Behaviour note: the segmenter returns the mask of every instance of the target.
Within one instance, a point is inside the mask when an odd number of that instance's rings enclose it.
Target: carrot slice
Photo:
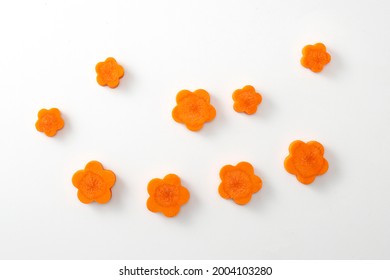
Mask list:
[[[227,199],[232,199],[236,204],[243,205],[247,204],[251,199],[253,194],[259,191],[262,187],[262,182],[261,178],[255,175],[253,166],[247,162],[239,162],[236,166],[228,165],[224,166],[220,171],[220,177],[222,181],[219,186],[218,190],[221,197]]]
[[[192,131],[196,131],[201,130],[205,122],[211,121],[215,118],[216,114],[216,110],[210,103],[210,96],[208,92],[202,89],[199,89],[193,92],[187,90],[183,90],[178,93],[176,97],[177,106],[173,109],[172,114],[173,119],[177,122],[185,124],[188,129]]]
[[[64,126],[64,120],[62,119],[60,110],[56,108],[52,108],[48,110],[46,109],[41,109],[38,113],[38,119],[36,123],[35,124],[36,129],[40,132],[44,132],[46,136],[52,137],[56,135],[57,131],[62,129]]]
[[[104,86],[108,86],[111,88],[115,88],[119,85],[119,81],[124,75],[124,70],[122,66],[118,64],[116,60],[114,58],[110,57],[103,62],[99,62],[96,66],[95,68],[97,75],[96,79],[99,85]]]
[[[321,72],[326,64],[327,64],[331,61],[331,57],[329,53],[327,53],[325,45],[321,43],[318,43],[314,45],[306,45],[302,50],[302,52],[301,65],[307,68],[316,73]]]
[[[284,162],[285,169],[290,173],[296,176],[299,181],[304,184],[309,184],[313,182],[317,176],[321,175],[326,173],[328,169],[328,163],[324,156],[324,147],[318,142],[312,141],[305,143],[299,140],[296,140],[290,144],[289,150],[289,154],[286,158]]]
[[[112,171],[104,169],[101,163],[97,161],[90,161],[86,166],[84,170],[80,170],[75,173],[72,178],[72,182],[74,186],[78,189],[78,197],[81,202],[87,204],[95,201],[101,204],[106,203],[111,199],[111,189],[114,185],[116,180],[116,176]]]
[[[256,113],[258,105],[262,103],[262,98],[261,94],[257,93],[254,87],[250,85],[247,85],[241,89],[237,89],[233,94],[232,97],[234,101],[234,103],[233,107],[236,112],[243,112],[250,115]]]
[[[179,212],[182,205],[188,202],[190,195],[189,191],[185,187],[181,185],[181,180],[177,175],[173,174],[168,174],[162,179],[155,178],[150,181],[148,185],[148,192],[150,196],[147,201],[147,208],[152,212],[159,212],[163,213],[167,217],[172,217],[176,216]]]

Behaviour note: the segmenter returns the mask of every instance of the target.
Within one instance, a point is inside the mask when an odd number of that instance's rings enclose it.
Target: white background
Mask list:
[[[25,1],[6,1],[0,8],[1,51],[0,74],[0,121],[2,132],[0,139],[0,259],[346,259],[390,259],[390,145],[389,10],[389,1],[187,1],[172,1]],[[302,185],[282,168],[289,144],[297,138],[304,141],[317,140],[324,145],[330,170],[309,186]],[[218,196],[219,170],[225,164],[236,164],[241,161],[249,161],[263,181],[263,188],[247,206],[239,206]],[[91,160],[98,160],[117,175],[112,200],[106,205],[79,203],[71,176]],[[161,178],[169,173],[177,173],[191,193],[191,199],[173,219],[149,212],[145,205],[148,195],[145,187],[152,178]],[[183,89],[194,90],[200,88],[207,90],[218,115],[199,132],[191,132],[171,118],[177,92]],[[299,65],[302,46],[323,41],[333,59],[320,74],[315,74]],[[264,96],[256,115],[237,114],[232,107],[231,92],[250,83]],[[100,87],[96,82],[95,64],[112,55],[126,70],[118,89]],[[35,130],[36,115],[40,108],[60,108],[66,124],[56,137],[49,138]]]

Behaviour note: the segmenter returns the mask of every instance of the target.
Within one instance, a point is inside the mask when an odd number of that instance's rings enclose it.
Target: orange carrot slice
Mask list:
[[[115,88],[119,85],[119,81],[124,75],[124,70],[122,66],[118,64],[116,60],[114,58],[110,57],[103,62],[99,62],[96,66],[95,69],[97,74],[97,78],[96,78],[99,85],[104,86],[108,86],[111,88]]]
[[[78,189],[78,197],[81,202],[87,204],[95,201],[101,204],[107,203],[111,198],[111,189],[114,185],[116,180],[116,176],[113,172],[109,170],[105,170],[100,162],[96,161],[90,161],[86,166],[84,170],[80,170],[75,173],[72,178],[72,182],[74,186]]]
[[[232,97],[234,101],[234,105],[233,107],[236,112],[243,112],[250,115],[255,113],[257,110],[258,105],[262,102],[262,98],[261,94],[257,93],[254,87],[250,85],[247,85],[241,89],[237,89],[233,94]]]
[[[202,89],[199,89],[193,92],[187,90],[183,90],[178,93],[176,97],[177,106],[173,109],[172,114],[173,119],[177,122],[185,124],[188,129],[192,131],[196,131],[201,130],[205,122],[211,121],[215,118],[216,114],[216,110],[210,103],[210,96],[208,92]]]
[[[220,171],[220,177],[222,181],[219,186],[218,190],[221,197],[227,199],[232,199],[236,204],[243,205],[247,204],[251,199],[253,194],[259,191],[262,187],[262,181],[259,177],[255,175],[253,166],[247,162],[239,162],[236,166],[228,165],[224,166]]]
[[[35,125],[36,129],[40,132],[44,132],[47,136],[52,137],[56,135],[57,131],[63,128],[64,126],[64,122],[61,116],[61,112],[57,108],[53,108],[48,110],[46,109],[41,109],[38,113],[38,119]]]
[[[299,140],[296,140],[290,144],[289,149],[289,154],[286,158],[284,162],[285,169],[290,173],[296,176],[299,181],[304,184],[310,184],[315,180],[316,176],[321,175],[326,173],[328,169],[328,164],[327,160],[323,157],[324,153],[324,147],[319,143],[315,141],[312,141],[305,143]]]
[[[185,187],[181,185],[181,180],[177,175],[173,174],[168,174],[162,179],[156,178],[150,181],[147,188],[150,196],[147,201],[147,208],[152,212],[161,212],[167,217],[172,217],[176,216],[179,212],[182,205],[188,202],[190,195],[189,191]]]
[[[303,55],[301,59],[301,63],[305,68],[309,68],[313,72],[317,73],[322,71],[323,67],[331,61],[331,57],[329,53],[327,53],[325,45],[321,43],[318,43],[314,45],[307,45],[303,48],[302,53]]]

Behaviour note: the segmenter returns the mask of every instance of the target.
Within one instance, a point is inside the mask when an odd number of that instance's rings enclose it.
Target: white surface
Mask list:
[[[388,69],[390,60],[389,1],[181,1],[95,1],[91,4],[74,1],[9,1],[0,9],[1,42],[0,93],[0,118],[2,133],[0,140],[1,175],[0,180],[0,259],[111,259],[118,258],[141,259],[197,258],[244,259],[299,259],[390,258],[390,184],[389,159],[390,82]],[[284,170],[283,165],[290,142],[297,139],[320,141],[324,146],[331,169],[309,186],[304,186]],[[83,205],[78,200],[70,177],[90,160],[98,160],[118,175],[112,199],[107,205]],[[218,196],[219,170],[224,164],[235,164],[240,161],[250,161],[263,181],[263,188],[246,207],[241,207]],[[174,220],[152,213],[144,207],[147,197],[146,186],[150,179],[168,174],[177,173],[191,193],[191,198]],[[183,89],[193,90],[204,87],[211,95],[211,101],[217,110],[217,118],[196,134],[171,119],[177,91]],[[250,83],[263,95],[263,102],[255,116],[239,114],[232,110],[231,92]],[[114,56],[125,69],[125,75],[117,89],[102,88],[95,82],[95,64],[109,56]],[[299,65],[303,45],[324,42],[333,59],[321,74],[315,74]],[[56,107],[62,111],[66,125],[52,140],[34,129],[38,109]]]

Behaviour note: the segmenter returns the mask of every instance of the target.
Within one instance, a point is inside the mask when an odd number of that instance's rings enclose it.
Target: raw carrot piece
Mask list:
[[[56,135],[57,131],[63,128],[64,126],[64,120],[62,119],[60,110],[56,108],[52,108],[48,110],[46,109],[41,109],[38,113],[38,119],[36,123],[35,124],[36,129],[40,132],[44,132],[47,136],[52,137]]]
[[[222,181],[219,186],[218,190],[221,197],[227,199],[232,199],[236,204],[243,205],[247,204],[251,199],[253,194],[259,191],[262,187],[262,182],[261,178],[255,175],[253,166],[247,162],[239,162],[236,166],[228,165],[224,166],[220,171],[220,177]]]
[[[116,60],[114,58],[110,57],[103,62],[99,62],[96,66],[95,69],[97,74],[97,78],[96,78],[99,85],[104,86],[108,86],[111,88],[115,88],[119,85],[119,81],[124,75],[124,70],[122,66],[118,64]]]
[[[185,187],[181,185],[180,177],[174,174],[168,174],[162,179],[155,178],[150,181],[147,188],[148,192],[150,196],[147,201],[147,208],[152,212],[161,212],[167,217],[172,217],[176,216],[179,212],[182,205],[188,202],[190,195],[189,191]]]
[[[101,204],[107,203],[111,198],[111,188],[114,186],[116,179],[114,172],[104,169],[101,163],[97,161],[90,161],[86,166],[84,170],[80,170],[75,173],[72,178],[72,182],[74,186],[78,189],[78,197],[81,202],[87,204],[95,201]]]
[[[193,92],[187,90],[183,90],[178,93],[176,97],[177,106],[173,109],[172,114],[173,119],[177,122],[185,124],[188,129],[192,131],[196,131],[201,130],[205,122],[211,121],[215,118],[216,114],[216,110],[210,103],[210,96],[208,92],[202,89],[199,89]]]
[[[289,149],[289,154],[286,158],[284,162],[285,169],[290,173],[296,176],[299,181],[304,184],[310,184],[315,180],[316,176],[321,175],[326,173],[328,169],[328,163],[324,156],[324,147],[318,142],[312,141],[305,143],[299,140],[296,140],[290,144]]]
[[[241,89],[237,89],[233,94],[232,97],[234,101],[234,103],[233,107],[236,112],[243,112],[250,115],[255,113],[257,110],[258,105],[262,103],[262,98],[261,94],[257,93],[254,87],[250,85],[247,85]]]
[[[309,68],[313,72],[317,73],[322,71],[323,67],[331,61],[331,54],[327,53],[325,45],[321,43],[318,43],[314,45],[307,45],[302,49],[302,53],[303,55],[301,59],[301,63],[305,68]]]

